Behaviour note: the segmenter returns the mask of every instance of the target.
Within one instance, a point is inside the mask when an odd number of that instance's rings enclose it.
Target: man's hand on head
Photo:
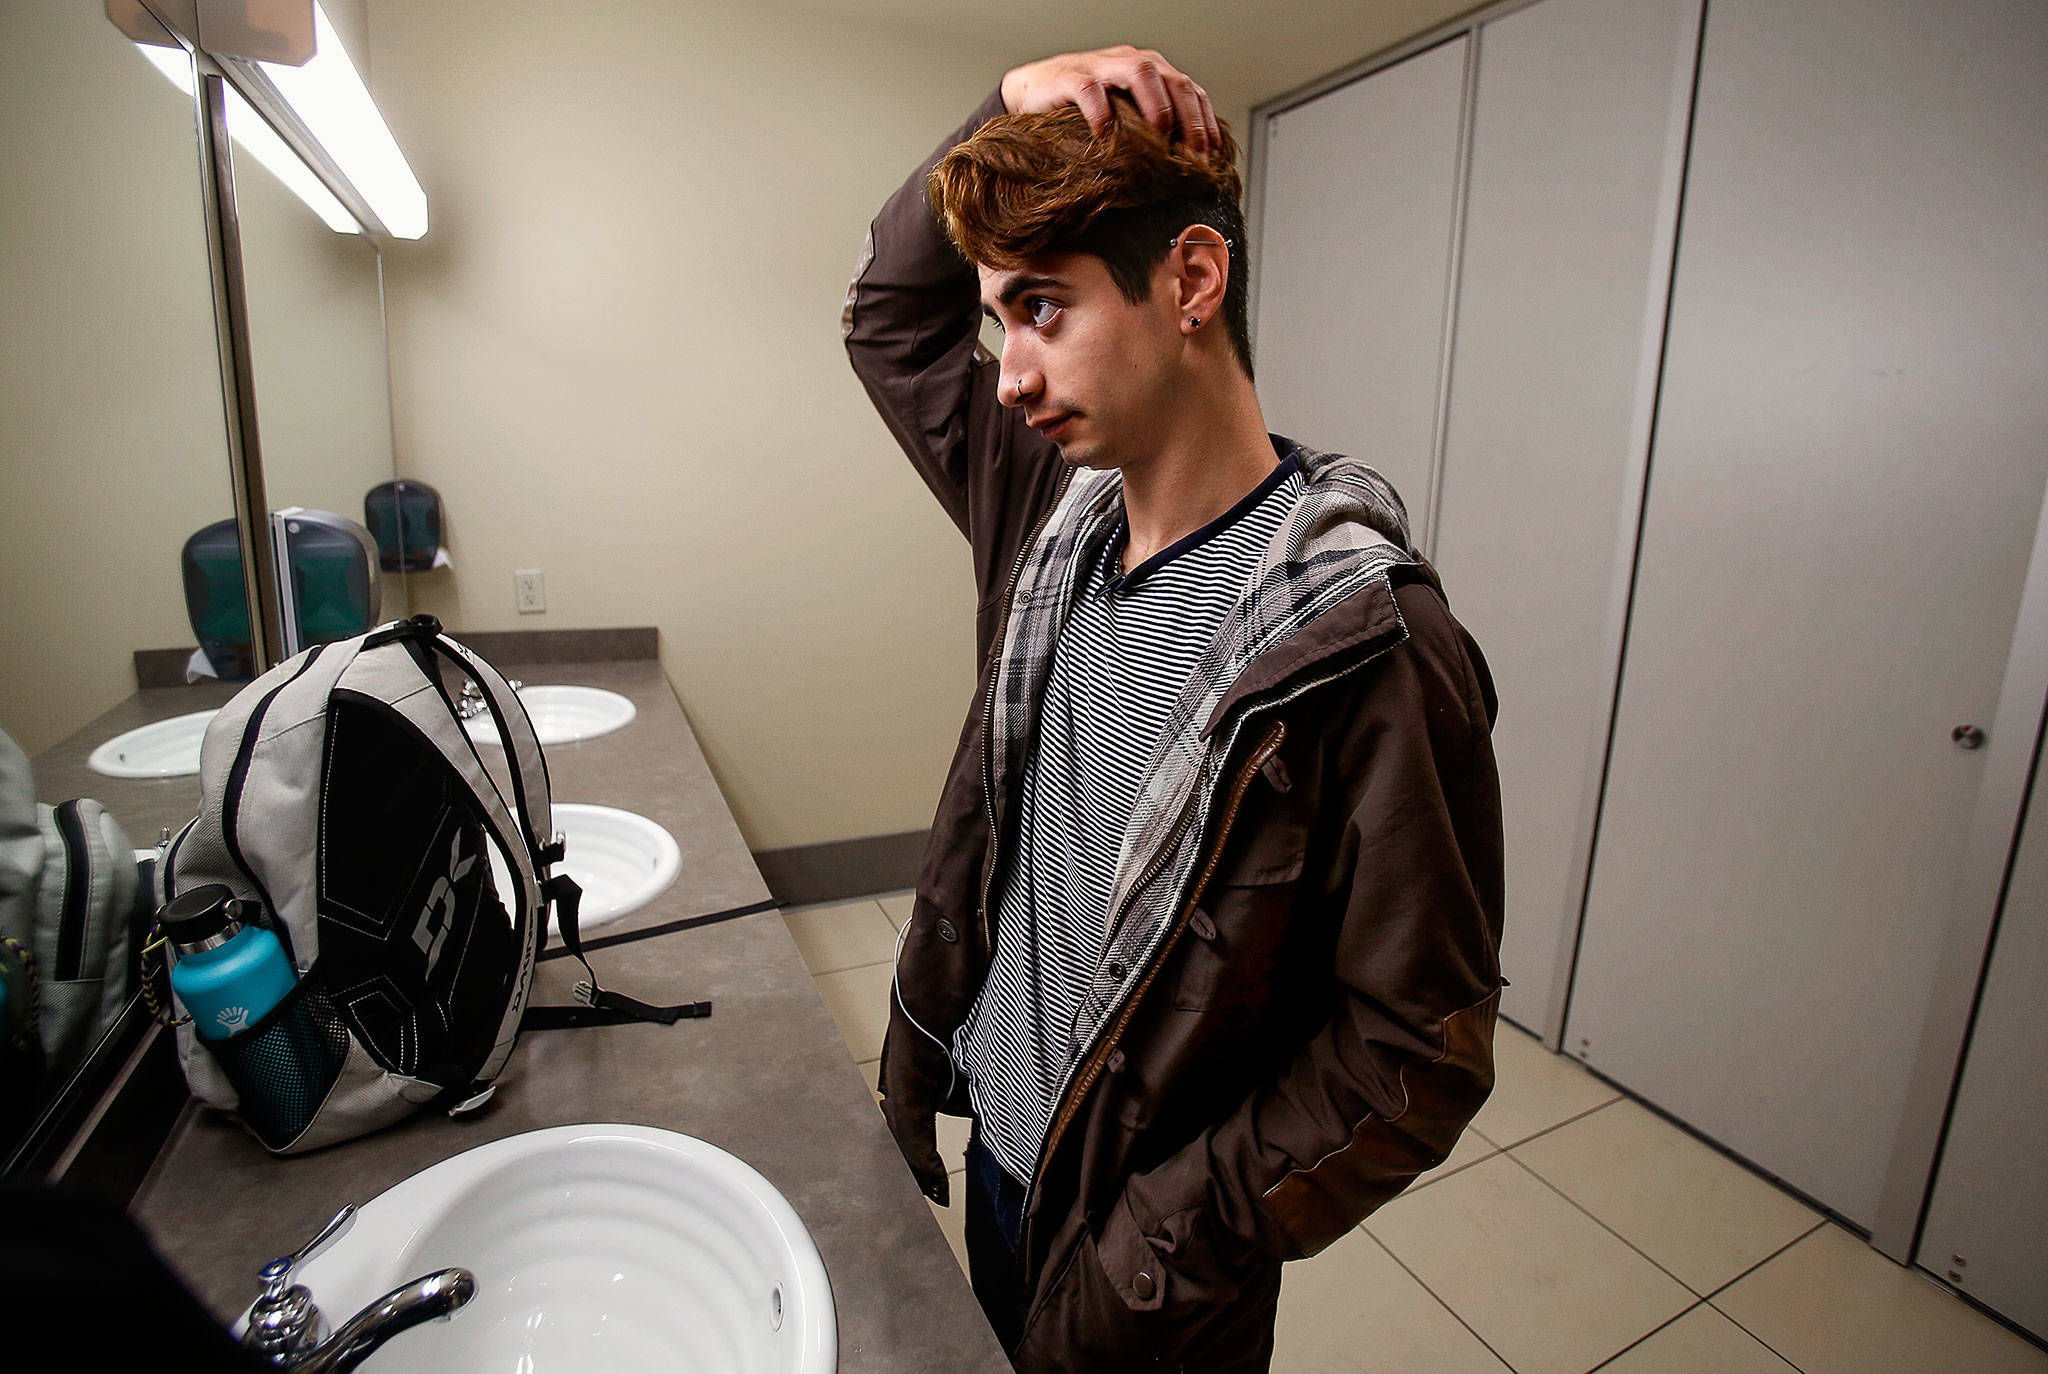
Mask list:
[[[1001,91],[1006,109],[1012,114],[1054,110],[1070,104],[1078,106],[1097,135],[1111,123],[1110,90],[1128,90],[1143,115],[1170,138],[1176,134],[1195,151],[1206,153],[1219,144],[1217,119],[1205,90],[1156,52],[1127,46],[1059,55],[1014,68],[1003,77]]]

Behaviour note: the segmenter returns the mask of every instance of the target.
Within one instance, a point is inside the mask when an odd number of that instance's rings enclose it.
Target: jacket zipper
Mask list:
[[[1248,758],[1233,784],[1230,802],[1195,886],[1167,928],[1167,936],[1146,960],[1147,974],[1117,1007],[1115,1020],[1085,1053],[1076,1057],[1058,1094],[1054,1119],[1043,1142],[1020,1209],[1023,1220],[1022,1251],[1027,1263],[1031,1252],[1031,1202],[1042,1179],[1046,1165],[1082,1099],[1095,1082],[1140,1001],[1207,887],[1250,779],[1277,750],[1285,734],[1285,721],[1280,721]],[[1283,695],[1247,706],[1236,719],[1225,757],[1248,720],[1259,712],[1278,709],[1307,691],[1333,681],[1378,659],[1391,644],[1327,674],[1298,684]],[[1160,851],[1161,855],[1170,853],[1196,808],[1190,805],[1188,815]],[[1149,876],[1133,887],[1125,903],[1126,910]]]

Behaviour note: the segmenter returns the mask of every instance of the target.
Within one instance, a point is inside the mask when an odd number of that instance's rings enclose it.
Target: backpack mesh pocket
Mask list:
[[[310,1124],[333,1087],[349,1054],[349,1029],[310,973],[264,1018],[248,1030],[220,1042],[201,1041],[220,1064],[239,1096],[237,1114],[266,1147],[279,1151],[290,1145]]]

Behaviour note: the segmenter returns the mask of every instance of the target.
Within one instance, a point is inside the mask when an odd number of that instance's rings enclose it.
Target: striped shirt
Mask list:
[[[1068,1067],[1080,1050],[1073,1037],[1078,1011],[1108,947],[1108,903],[1127,826],[1176,699],[1304,489],[1299,459],[1290,452],[1261,484],[1223,515],[1125,573],[1120,570],[1129,530],[1121,509],[1081,581],[1059,634],[1037,721],[1035,749],[1026,764],[1013,853],[996,896],[996,950],[988,979],[952,1044],[985,1145],[1014,1178],[1030,1180]]]

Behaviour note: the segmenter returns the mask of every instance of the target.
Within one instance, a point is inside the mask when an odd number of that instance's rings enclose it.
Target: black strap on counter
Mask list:
[[[581,888],[566,874],[556,874],[540,886],[544,896],[555,912],[563,946],[584,965],[588,981],[578,986],[579,1005],[528,1007],[521,1019],[521,1031],[645,1022],[670,1025],[683,1018],[709,1017],[713,1005],[708,1001],[658,1007],[608,990],[601,985],[588,962],[581,937],[579,919]]]
[[[638,1016],[632,1012],[622,1012],[616,1007],[528,1007],[518,1023],[520,1035],[532,1030],[581,1030],[587,1026],[630,1026],[636,1022],[658,1022],[668,1027],[691,1016],[711,1016],[711,1003],[707,1001],[691,1001],[679,1007],[664,1007],[664,1012],[677,1012],[674,1016]],[[639,1005],[646,1005],[627,997],[618,997],[618,1001]]]
[[[629,944],[780,908],[784,904],[774,898],[738,907],[689,918],[683,918],[623,933],[600,937],[585,942],[582,947],[587,952]],[[545,950],[538,958],[542,961],[568,956],[569,950],[557,947]]]

